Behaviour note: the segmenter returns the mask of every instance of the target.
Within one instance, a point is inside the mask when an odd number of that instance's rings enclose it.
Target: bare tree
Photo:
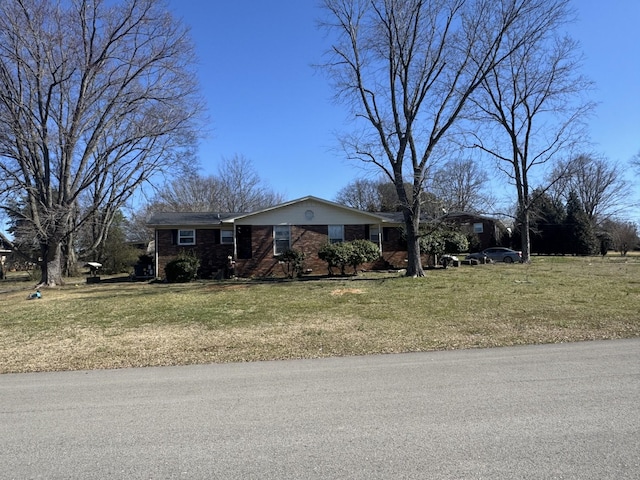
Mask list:
[[[223,158],[218,167],[217,175],[203,176],[192,174],[181,176],[160,188],[152,202],[153,208],[157,211],[210,212],[249,212],[282,203],[283,196],[273,191],[259,176],[250,160],[240,154],[230,158]]]
[[[622,167],[617,163],[609,161],[605,158],[587,154],[583,154],[559,164],[552,175],[552,179],[560,178],[554,193],[566,201],[570,192],[574,191],[579,199],[587,215],[594,226],[599,224],[608,219],[618,215],[625,209],[630,206],[630,185],[625,179]]]
[[[5,181],[2,195],[25,195],[27,207],[13,213],[32,225],[40,248],[43,285],[62,284],[63,248],[72,249],[74,232],[86,222],[95,220],[105,233],[115,214],[137,188],[160,172],[179,166],[194,143],[195,122],[201,109],[193,69],[193,48],[185,28],[168,14],[156,0],[126,0],[115,2],[103,0],[22,0],[0,3],[0,172]]]
[[[397,212],[400,205],[395,185],[387,179],[383,177],[377,180],[365,179],[357,179],[351,182],[340,190],[336,196],[336,202],[355,208],[366,211],[375,212]],[[407,192],[411,191],[412,185],[405,182],[404,186]]]
[[[448,161],[434,173],[430,189],[439,200],[447,211],[488,212],[494,202],[487,188],[489,178],[487,174],[478,163],[471,159],[456,158]]]
[[[377,166],[395,184],[406,226],[408,253],[407,276],[424,276],[420,258],[419,227],[422,194],[426,175],[434,160],[443,158],[441,148],[471,96],[489,73],[523,45],[527,44],[549,28],[548,18],[558,2],[552,0],[323,0],[329,17],[324,24],[336,38],[325,67],[331,76],[338,97],[349,104],[362,131],[342,138],[343,145],[350,157]],[[412,190],[408,196],[404,186],[405,178],[411,178]]]
[[[218,176],[222,185],[220,204],[220,210],[227,212],[249,212],[282,203],[284,199],[282,195],[272,190],[260,177],[254,167],[252,161],[241,155],[235,155],[230,158],[223,158],[218,168]]]
[[[190,174],[188,175],[179,177],[161,187],[157,192],[151,203],[154,211],[215,212],[221,211],[220,204],[221,193],[223,188],[220,179],[215,176],[201,176],[197,174]]]
[[[548,0],[545,18],[546,28],[523,44],[518,33],[507,35],[506,42],[514,47],[509,58],[483,79],[481,91],[474,99],[474,104],[480,113],[477,119],[484,122],[485,127],[476,137],[476,146],[497,160],[498,167],[516,187],[518,206],[518,222],[521,226],[522,252],[524,260],[528,262],[530,257],[530,211],[532,204],[531,192],[534,188],[530,184],[532,171],[552,161],[559,153],[570,149],[581,137],[583,125],[580,121],[593,107],[593,103],[579,97],[591,88],[591,83],[579,74],[580,60],[577,43],[568,37],[560,37],[556,35],[558,28],[571,19],[567,0]]]
[[[147,226],[147,222],[152,213],[166,211],[164,206],[154,203],[145,203],[136,206],[135,208],[129,208],[124,210],[125,216],[123,226],[126,240],[130,242],[143,243],[147,244],[154,239],[154,229]]]
[[[612,246],[614,250],[620,252],[621,256],[626,256],[628,252],[640,246],[640,238],[638,235],[637,225],[632,222],[628,222],[617,220],[607,220],[603,226],[605,230],[610,236]]]
[[[340,189],[336,195],[335,202],[354,208],[371,212],[381,211],[380,193],[378,188],[379,182],[374,180],[366,179],[356,179]]]

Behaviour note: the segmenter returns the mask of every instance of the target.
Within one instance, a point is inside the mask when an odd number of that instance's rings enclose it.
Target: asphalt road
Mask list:
[[[640,339],[574,344],[344,358],[162,368],[5,375],[0,376],[0,479],[492,479],[640,479]]]

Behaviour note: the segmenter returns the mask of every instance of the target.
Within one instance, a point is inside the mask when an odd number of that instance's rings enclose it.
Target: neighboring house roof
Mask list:
[[[389,222],[400,224],[404,224],[405,221],[403,212],[398,211],[396,212],[376,212],[376,214],[385,218]],[[426,214],[422,213],[420,217],[420,222],[425,223],[433,222],[433,218]]]
[[[454,211],[443,214],[441,218],[448,218],[465,217],[469,217],[481,219],[494,220],[495,222],[495,218],[490,217],[483,215],[471,212],[463,211]]]
[[[450,220],[460,219],[464,219],[462,220],[471,219],[482,220],[492,222],[499,226],[504,227],[503,222],[497,218],[479,214],[468,212],[451,212],[444,215],[439,219],[443,220],[452,219]]]
[[[386,219],[387,222],[398,223],[403,223],[404,221],[404,216],[402,212],[376,212],[375,214],[382,217]]]

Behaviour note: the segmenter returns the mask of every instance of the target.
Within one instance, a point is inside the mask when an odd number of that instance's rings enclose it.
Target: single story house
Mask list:
[[[381,256],[376,262],[362,266],[367,269],[401,269],[406,267],[407,247],[403,234],[403,215],[399,212],[384,213],[363,211],[312,196],[308,196],[249,213],[175,212],[156,212],[149,218],[147,224],[154,229],[154,258],[156,277],[163,277],[166,264],[177,257],[180,252],[193,252],[200,260],[199,277],[204,278],[220,278],[231,274],[242,277],[284,276],[284,271],[277,256],[290,248],[305,253],[305,269],[315,274],[326,274],[327,264],[316,254],[324,244],[361,239],[367,239],[379,245]],[[504,228],[498,220],[467,213],[450,213],[438,220],[458,224],[463,232],[476,235],[482,249],[500,244],[500,236]],[[423,266],[433,265],[434,259],[429,255],[422,255]]]
[[[370,213],[311,196],[302,198],[250,213],[211,213],[157,212],[149,218],[147,224],[154,229],[156,276],[163,277],[165,265],[181,252],[192,252],[200,259],[201,265],[199,274],[201,278],[215,278],[230,274],[231,261],[233,264],[233,274],[240,277],[282,276],[284,272],[276,256],[291,248],[305,253],[305,268],[316,274],[327,273],[327,264],[318,258],[317,252],[325,243],[367,239],[377,244],[381,252],[381,258],[374,263],[364,266],[369,269],[400,269],[406,267],[407,253],[406,243],[402,234],[402,215],[391,213]],[[428,265],[429,260],[425,255],[423,264]]]

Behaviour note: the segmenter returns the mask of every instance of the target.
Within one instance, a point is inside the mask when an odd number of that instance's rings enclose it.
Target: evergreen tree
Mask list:
[[[567,211],[567,215],[565,223],[566,233],[566,241],[567,253],[579,255],[591,255],[597,253],[599,244],[594,228],[587,215],[575,191],[571,191],[569,194],[566,207]]]
[[[566,214],[564,206],[559,202],[555,201],[547,194],[540,190],[536,190],[532,193],[531,218],[531,239],[532,251],[541,254],[561,254],[566,253],[566,245],[563,237],[564,225]]]

